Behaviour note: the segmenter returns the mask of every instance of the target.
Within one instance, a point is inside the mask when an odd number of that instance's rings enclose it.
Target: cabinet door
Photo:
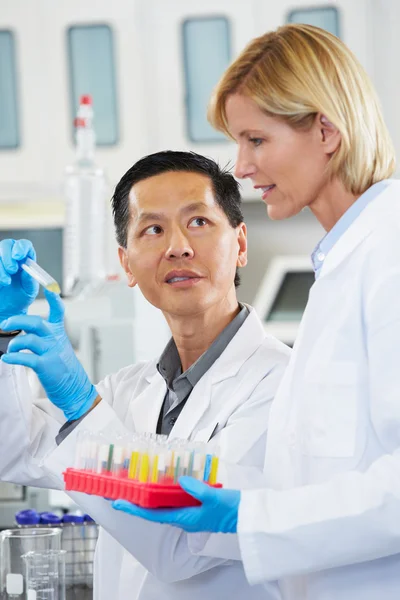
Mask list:
[[[148,112],[151,116],[151,142],[153,151],[164,149],[191,150],[217,159],[221,165],[234,164],[236,153],[235,145],[213,129],[207,122],[206,113],[211,92],[225,69],[255,34],[253,3],[240,0],[203,0],[195,3],[182,0],[150,0],[142,5],[141,19],[143,35],[143,47],[146,66],[146,77],[145,81]]]
[[[73,159],[72,123],[78,95],[88,93],[93,95],[94,124],[99,144],[96,151],[96,161],[105,169],[111,185],[115,184],[129,167],[148,150],[147,112],[142,83],[142,61],[135,2],[131,0],[98,0],[58,2],[51,0],[39,0],[45,6],[44,25],[47,46],[52,49],[47,58],[47,83],[52,101],[47,103],[52,123],[58,123],[52,143],[60,148],[60,154],[50,157],[52,169],[58,173]],[[91,34],[100,33],[100,38],[92,38],[95,45],[91,46]],[[104,60],[96,60],[96,53],[100,55]],[[84,82],[88,80],[88,89],[84,90]],[[100,94],[100,101],[96,99],[96,89]],[[103,120],[108,117],[111,122],[104,124]],[[80,52],[83,58],[80,65]]]
[[[3,37],[0,56],[0,88],[1,98],[0,102],[1,118],[3,125],[0,135],[4,143],[0,149],[0,201],[15,196],[21,199],[26,191],[24,183],[29,182],[32,189],[37,190],[38,183],[45,180],[45,166],[42,156],[43,131],[49,127],[41,101],[45,77],[43,69],[37,68],[43,64],[44,54],[37,35],[40,30],[41,16],[40,6],[37,8],[34,2],[27,2],[23,0],[3,3],[0,13],[0,31]]]
[[[373,75],[373,55],[370,32],[372,34],[371,20],[372,8],[371,0],[324,0],[314,0],[310,3],[305,0],[281,0],[277,2],[262,0],[254,0],[257,17],[257,35],[275,28],[290,21],[307,23],[326,28],[340,37],[355,54],[372,77]],[[338,25],[338,31],[335,30]]]

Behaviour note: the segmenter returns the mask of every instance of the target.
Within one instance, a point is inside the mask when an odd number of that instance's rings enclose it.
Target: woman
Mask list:
[[[238,143],[237,177],[248,178],[259,189],[271,219],[289,218],[307,206],[328,232],[312,254],[315,277],[290,363],[271,410],[265,465],[266,488],[251,491],[215,490],[189,478],[182,478],[181,485],[203,503],[201,507],[171,511],[146,511],[119,501],[114,506],[145,518],[176,525],[188,531],[238,532],[241,555],[251,583],[279,579],[285,600],[353,600],[400,599],[400,371],[397,350],[400,337],[400,183],[389,179],[394,171],[394,153],[375,93],[359,62],[339,39],[321,29],[305,25],[288,25],[252,41],[222,77],[211,104],[210,115],[213,124]],[[198,536],[198,549],[207,554],[207,536]]]

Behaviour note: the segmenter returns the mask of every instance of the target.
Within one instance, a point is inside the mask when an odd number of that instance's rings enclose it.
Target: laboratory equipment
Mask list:
[[[103,170],[95,165],[94,159],[95,143],[95,134],[93,126],[93,113],[92,100],[90,96],[86,95],[81,97],[77,116],[75,120],[76,134],[76,156],[75,163],[66,169],[65,182],[66,212],[63,245],[63,295],[75,295],[79,293],[89,284],[105,278],[105,272],[106,250],[105,246],[106,232],[106,183]]]
[[[38,526],[40,522],[41,518],[40,514],[36,510],[32,509],[25,509],[27,510],[18,511],[15,515],[15,521],[19,527],[31,527]]]
[[[55,514],[50,512],[43,512],[39,515],[40,519],[40,523],[44,525],[58,526],[62,523],[62,518]]]
[[[293,346],[304,310],[308,300],[309,291],[315,280],[315,274],[309,256],[275,256],[270,262],[261,283],[253,304],[256,311],[264,323],[266,331],[288,345]]]
[[[111,443],[100,434],[83,431],[79,436],[76,453],[75,468],[67,469],[64,475],[67,490],[73,490],[103,496],[110,499],[124,499],[145,507],[189,506],[199,504],[194,498],[184,492],[177,482],[182,475],[190,475],[214,487],[221,487],[217,480],[219,458],[217,454],[211,453],[206,444],[177,439],[169,440],[166,436],[149,433],[137,433],[114,439]]]
[[[62,539],[63,547],[67,552],[66,559],[66,579],[69,584],[82,584],[84,578],[85,562],[84,531],[82,527],[84,522],[84,516],[77,514],[66,514],[63,519],[63,535]]]
[[[65,600],[65,556],[66,552],[63,550],[48,550],[43,552],[31,551],[23,555],[22,558],[25,562],[27,600]]]
[[[26,592],[26,588],[24,575],[25,571],[22,555],[32,552],[60,551],[61,547],[61,529],[57,528],[37,528],[26,528],[7,530],[0,532],[0,600],[8,600],[12,598],[17,598],[22,600],[22,594]]]
[[[22,262],[20,267],[24,270],[40,284],[46,289],[57,294],[60,294],[60,289],[59,285],[55,279],[50,275],[34,261],[28,257],[23,264]]]
[[[93,590],[93,573],[94,555],[98,534],[98,526],[87,514],[79,518],[79,523],[70,518],[79,515],[65,515],[61,526],[63,531],[62,538],[62,548],[67,551],[66,558],[66,590],[67,600],[92,600]]]
[[[61,532],[61,549],[65,551],[65,566],[66,600],[92,600],[93,586],[93,572],[94,554],[98,536],[98,527],[94,520],[88,515],[72,514],[67,514],[60,518],[55,513],[45,512],[39,513],[35,510],[19,511],[15,516],[16,521],[20,527],[32,527],[34,523],[39,527],[59,527]]]
[[[8,529],[14,527],[15,517],[15,513],[23,510],[33,508],[39,511],[48,509],[49,503],[49,494],[48,490],[22,486],[15,484],[0,482],[0,529]]]

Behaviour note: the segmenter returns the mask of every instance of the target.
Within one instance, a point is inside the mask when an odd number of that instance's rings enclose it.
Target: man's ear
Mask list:
[[[319,136],[320,140],[323,145],[325,152],[330,155],[332,154],[339,148],[341,140],[341,134],[337,127],[332,123],[328,119],[324,114],[318,113],[316,117],[316,122],[319,132]]]
[[[237,267],[243,267],[247,265],[247,229],[246,224],[242,222],[237,228],[239,249],[237,261]]]
[[[120,263],[127,276],[128,282],[128,286],[133,288],[137,283],[137,281],[131,270],[129,266],[128,255],[127,250],[121,246],[118,248],[118,252]]]

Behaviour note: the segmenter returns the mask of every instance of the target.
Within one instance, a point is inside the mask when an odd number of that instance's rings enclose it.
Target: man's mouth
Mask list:
[[[167,283],[174,283],[180,281],[185,281],[193,278],[191,277],[174,277],[172,278],[167,280]]]
[[[196,273],[189,270],[173,270],[166,274],[165,281],[167,284],[174,285],[185,285],[185,282],[193,282],[193,284],[203,278],[202,276]]]

